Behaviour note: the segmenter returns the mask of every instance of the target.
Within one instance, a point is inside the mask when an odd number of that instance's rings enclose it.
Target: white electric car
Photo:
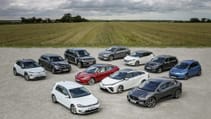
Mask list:
[[[51,93],[53,103],[57,103],[57,102],[63,105],[69,109],[74,114],[85,114],[94,112],[99,110],[100,108],[100,104],[98,99],[90,93],[90,91],[81,85],[75,82],[69,81],[60,81],[55,84]]]
[[[20,60],[17,60],[13,67],[13,72],[15,76],[20,75],[24,77],[26,81],[27,79],[27,81],[30,80],[36,79],[39,78],[44,78],[46,77],[46,73],[45,69],[40,66],[37,62],[31,59],[24,59]]]
[[[150,61],[154,56],[154,54],[153,53],[149,51],[139,50],[140,51],[135,51],[130,54],[132,55],[127,55],[124,59],[125,64],[130,65],[137,66],[141,64],[144,64]]]
[[[107,77],[100,82],[100,89],[105,90],[111,93],[119,93],[123,92],[123,91],[128,89],[133,88],[141,84],[144,80],[148,80],[149,78],[149,74],[147,72],[143,71],[138,71],[130,69],[125,69],[118,71],[108,77]]]

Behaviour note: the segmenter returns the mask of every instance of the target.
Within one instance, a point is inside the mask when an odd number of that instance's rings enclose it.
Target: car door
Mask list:
[[[24,73],[24,70],[22,64],[23,66],[22,62],[18,61],[16,64],[16,69],[17,73],[22,75],[23,77]]]
[[[170,59],[169,57],[169,61],[170,65],[169,63],[169,69],[173,67],[177,64],[177,59],[173,57],[171,57]]]
[[[159,95],[158,93],[158,98],[161,99],[165,98],[169,95],[169,91],[168,88],[169,82],[164,82],[166,83],[162,83],[159,88],[158,91]]]
[[[197,75],[198,71],[199,73],[200,68],[199,64],[195,62],[191,64],[189,68],[189,74],[188,72],[189,76],[191,76]]]
[[[141,64],[145,64],[146,63],[152,59],[149,53],[143,53],[141,59],[140,57],[140,62]]]
[[[63,86],[57,85],[56,90],[56,95],[55,95],[58,102],[59,102],[63,105],[69,108],[69,105],[71,101],[70,98],[71,97],[67,95],[69,95],[68,92]]]
[[[129,72],[126,76],[124,80],[123,78],[124,82],[122,83],[124,87],[124,89],[128,89],[134,87],[134,83],[136,82],[136,78],[138,78],[132,73],[134,72]]]
[[[106,70],[106,68],[104,67],[102,67],[98,69],[97,74],[95,79],[98,81],[100,81],[104,78],[107,77],[106,73],[107,75]]]
[[[170,58],[166,58],[163,64],[163,69],[165,70],[169,69],[171,64],[170,63]]]

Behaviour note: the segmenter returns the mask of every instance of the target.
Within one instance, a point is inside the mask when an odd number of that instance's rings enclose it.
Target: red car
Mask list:
[[[83,84],[87,84],[92,85],[96,82],[98,82],[105,78],[106,77],[119,70],[119,67],[113,65],[107,64],[95,64],[91,66],[82,72],[80,72],[75,76],[75,80],[78,82],[79,82]]]

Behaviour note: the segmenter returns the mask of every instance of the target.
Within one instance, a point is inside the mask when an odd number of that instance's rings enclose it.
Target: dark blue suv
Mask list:
[[[185,60],[181,62],[170,70],[169,75],[170,78],[183,79],[187,80],[189,78],[195,76],[200,76],[201,74],[201,66],[198,61],[192,60]]]

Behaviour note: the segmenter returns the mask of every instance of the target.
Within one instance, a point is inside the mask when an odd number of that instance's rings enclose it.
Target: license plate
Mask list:
[[[63,69],[63,71],[68,71],[68,69]]]
[[[171,78],[177,78],[175,76],[171,76]]]
[[[88,108],[88,110],[93,110],[97,108],[91,107],[93,108]]]
[[[151,69],[151,67],[146,67],[146,69]]]

